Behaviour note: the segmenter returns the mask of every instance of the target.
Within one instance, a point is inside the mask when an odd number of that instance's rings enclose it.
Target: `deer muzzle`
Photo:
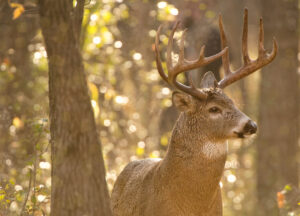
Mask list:
[[[239,138],[244,138],[251,135],[256,133],[257,129],[257,124],[253,121],[249,119],[244,123],[244,124],[240,130],[235,130],[234,132],[237,136]]]
[[[243,133],[248,135],[255,134],[257,130],[257,125],[254,121],[250,120],[245,124],[245,125],[243,129]]]

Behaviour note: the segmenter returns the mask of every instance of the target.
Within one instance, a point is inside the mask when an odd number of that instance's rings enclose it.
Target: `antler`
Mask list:
[[[210,63],[215,60],[222,56],[227,51],[227,47],[218,53],[212,56],[206,57],[204,56],[205,46],[201,47],[199,58],[195,60],[186,60],[184,57],[184,42],[186,30],[184,30],[180,41],[179,52],[179,56],[178,63],[173,67],[172,60],[172,55],[173,37],[176,30],[179,24],[179,20],[175,24],[169,37],[167,49],[167,63],[168,77],[165,73],[162,66],[161,61],[159,49],[159,37],[162,26],[162,24],[159,28],[157,32],[155,44],[156,60],[157,68],[159,73],[165,82],[166,82],[170,85],[186,93],[191,95],[202,99],[206,98],[206,94],[201,91],[195,87],[192,81],[191,76],[189,76],[189,81],[191,86],[187,86],[183,84],[178,82],[176,79],[179,74],[183,72],[203,66]]]
[[[257,60],[251,60],[248,54],[248,46],[247,42],[248,36],[248,11],[249,10],[245,9],[244,14],[244,20],[242,40],[242,52],[244,65],[235,71],[230,71],[229,55],[228,50],[222,57],[222,61],[224,69],[224,77],[218,84],[219,88],[224,88],[232,83],[237,81],[263,67],[273,61],[277,53],[278,46],[275,38],[273,38],[273,48],[270,54],[265,50],[264,45],[264,38],[263,21],[261,17],[260,21],[259,44],[258,43],[259,49],[259,54]],[[227,41],[223,26],[222,17],[220,14],[219,19],[219,27],[220,31],[221,43],[222,48],[227,47]]]

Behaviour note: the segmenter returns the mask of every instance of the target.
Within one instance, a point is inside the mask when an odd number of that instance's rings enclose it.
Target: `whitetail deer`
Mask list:
[[[248,25],[247,8],[244,15],[244,23],[242,39],[242,51],[244,64],[236,71],[231,72],[227,45],[221,15],[219,21],[222,49],[219,53],[209,57],[204,57],[204,45],[201,49],[200,56],[197,60],[189,61],[184,58],[184,30],[179,47],[179,56],[178,63],[173,67],[172,60],[172,53],[173,37],[178,25],[177,21],[170,35],[167,50],[167,62],[168,76],[164,73],[160,58],[159,47],[159,36],[161,27],[157,30],[156,43],[156,60],[158,71],[163,79],[169,84],[181,92],[175,91],[172,97],[174,105],[181,111],[180,117],[175,124],[165,158],[161,160],[148,159],[130,162],[124,169],[116,181],[112,194],[112,205],[114,216],[222,216],[222,207],[221,190],[219,184],[223,172],[227,151],[227,140],[234,138],[243,138],[256,132],[257,127],[254,121],[238,110],[234,104],[224,93],[222,89],[234,82],[246,76],[269,63],[275,58],[277,51],[277,44],[274,38],[272,51],[269,55],[265,50],[263,44],[264,36],[262,19],[260,21],[259,54],[257,60],[251,60],[248,55],[247,43]],[[211,72],[205,74],[199,88],[196,88],[189,75],[190,87],[178,82],[175,78],[181,73],[205,65],[215,60],[222,56],[225,77],[218,83]]]

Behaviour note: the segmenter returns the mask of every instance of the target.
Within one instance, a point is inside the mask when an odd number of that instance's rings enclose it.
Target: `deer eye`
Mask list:
[[[210,113],[221,113],[221,109],[215,106],[213,108],[212,106],[209,110]]]

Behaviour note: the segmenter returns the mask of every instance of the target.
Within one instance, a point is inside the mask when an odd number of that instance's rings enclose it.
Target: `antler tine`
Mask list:
[[[278,48],[277,43],[275,37],[273,40],[273,48],[271,53],[267,53],[264,47],[264,37],[263,22],[261,18],[260,20],[259,43],[259,54],[257,60],[251,60],[249,57],[247,40],[248,36],[248,11],[249,10],[245,9],[244,16],[244,24],[242,40],[242,50],[244,65],[235,71],[230,74],[226,73],[226,69],[225,70],[225,76],[218,84],[219,88],[224,88],[234,82],[241,79],[246,76],[252,73],[268,64],[273,61],[276,56]],[[228,68],[229,64],[229,60],[224,57],[226,54],[222,57],[223,67]],[[224,36],[222,21],[220,18],[220,25],[221,43]]]
[[[180,22],[178,21],[176,21],[169,37],[167,49],[167,66],[168,70],[172,69],[173,68],[172,59],[172,54],[173,40],[174,34]]]
[[[228,50],[228,48],[226,47],[218,53],[212,56],[206,57],[204,55],[205,50],[205,46],[204,44],[201,48],[199,57],[195,60],[184,60],[184,64],[177,68],[181,71],[180,72],[189,70],[194,69],[199,67],[204,66],[214,61],[225,54]]]
[[[260,24],[259,39],[259,57],[263,56],[264,54],[265,56],[265,51],[266,53],[264,46],[264,34],[263,21],[261,17],[260,20]]]
[[[227,48],[227,39],[224,30],[222,18],[221,13],[219,16],[219,27],[221,43],[221,47],[223,50],[226,46]],[[222,57],[222,62],[225,75],[226,76],[232,73],[230,69],[229,58],[229,52],[227,51]]]
[[[188,80],[191,87],[191,88],[196,89],[196,87],[193,82],[192,78],[192,74],[190,72],[188,75]]]
[[[200,48],[199,61],[202,57],[202,59],[206,57],[204,55],[206,46],[204,45]]]
[[[273,44],[272,51],[269,55],[268,53],[267,55],[270,60],[270,61],[274,61],[273,60],[276,56],[278,48],[278,45],[275,37],[273,37]]]
[[[242,48],[243,60],[245,65],[249,64],[250,60],[248,52],[248,11],[249,10],[245,9],[244,14],[243,32],[242,39]]]
[[[162,66],[160,54],[159,47],[159,42],[160,30],[161,32],[162,25],[160,25],[157,31],[155,43],[155,47],[156,59],[156,63],[158,71],[161,77],[162,77],[164,81],[168,83],[168,78],[165,73]]]
[[[187,29],[185,29],[182,34],[180,42],[179,51],[179,55],[178,64],[183,64],[184,62],[184,46],[185,36]]]

